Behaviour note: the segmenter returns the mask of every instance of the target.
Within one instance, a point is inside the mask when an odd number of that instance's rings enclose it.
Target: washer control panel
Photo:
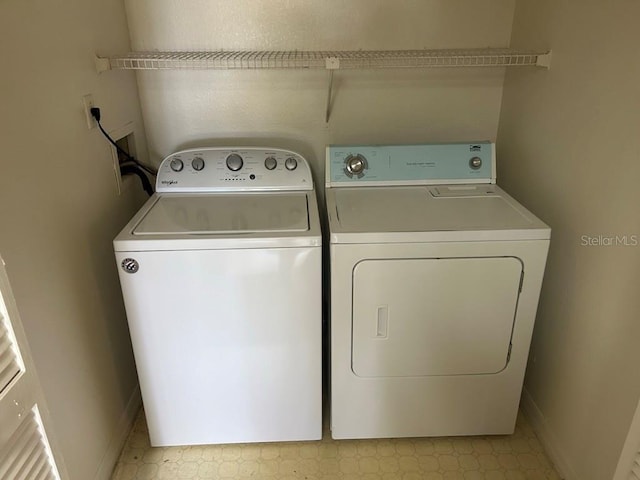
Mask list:
[[[388,145],[328,146],[326,150],[326,186],[352,186],[356,184],[374,185],[470,183],[495,183],[495,145],[489,142],[470,143],[405,145]]]
[[[171,154],[163,160],[159,168],[156,183],[156,192],[202,192],[266,190],[313,190],[312,174],[307,160],[299,154],[288,150],[251,147],[208,147],[206,148],[185,150]]]

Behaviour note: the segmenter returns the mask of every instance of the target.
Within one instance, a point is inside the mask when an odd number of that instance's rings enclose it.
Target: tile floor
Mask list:
[[[509,436],[428,438],[333,441],[329,431],[326,426],[322,441],[157,448],[150,447],[144,415],[141,411],[128,438],[111,480],[246,479],[273,480],[531,480],[560,479],[524,416],[519,414],[515,435]]]

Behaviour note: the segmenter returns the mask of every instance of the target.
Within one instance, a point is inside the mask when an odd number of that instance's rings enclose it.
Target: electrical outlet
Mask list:
[[[94,103],[93,98],[91,94],[88,94],[82,97],[82,102],[84,109],[85,116],[88,129],[92,129],[96,127],[96,122],[90,111],[91,108],[94,107]]]

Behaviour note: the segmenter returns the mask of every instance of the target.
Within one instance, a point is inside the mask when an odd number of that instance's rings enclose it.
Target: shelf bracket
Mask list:
[[[551,51],[548,52],[544,54],[539,54],[537,55],[536,64],[537,67],[541,67],[549,69],[550,68],[551,60]]]
[[[111,70],[111,66],[109,58],[100,57],[96,55],[94,55],[94,61],[96,69],[98,73],[101,73],[105,71]]]
[[[334,70],[329,70],[329,76],[328,91],[326,105],[325,123],[328,123],[331,111],[332,90],[333,86],[333,80]]]
[[[328,91],[326,104],[325,119],[325,123],[329,122],[332,104],[332,94],[333,86],[334,70],[340,69],[340,59],[337,57],[325,57],[325,66],[329,73]]]

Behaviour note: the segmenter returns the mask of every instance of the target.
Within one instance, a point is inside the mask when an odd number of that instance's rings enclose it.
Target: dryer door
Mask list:
[[[352,369],[356,375],[364,377],[383,377],[492,374],[503,370],[507,363],[522,274],[522,262],[514,257],[485,257],[479,258],[379,259],[360,261],[353,270],[353,314]]]

